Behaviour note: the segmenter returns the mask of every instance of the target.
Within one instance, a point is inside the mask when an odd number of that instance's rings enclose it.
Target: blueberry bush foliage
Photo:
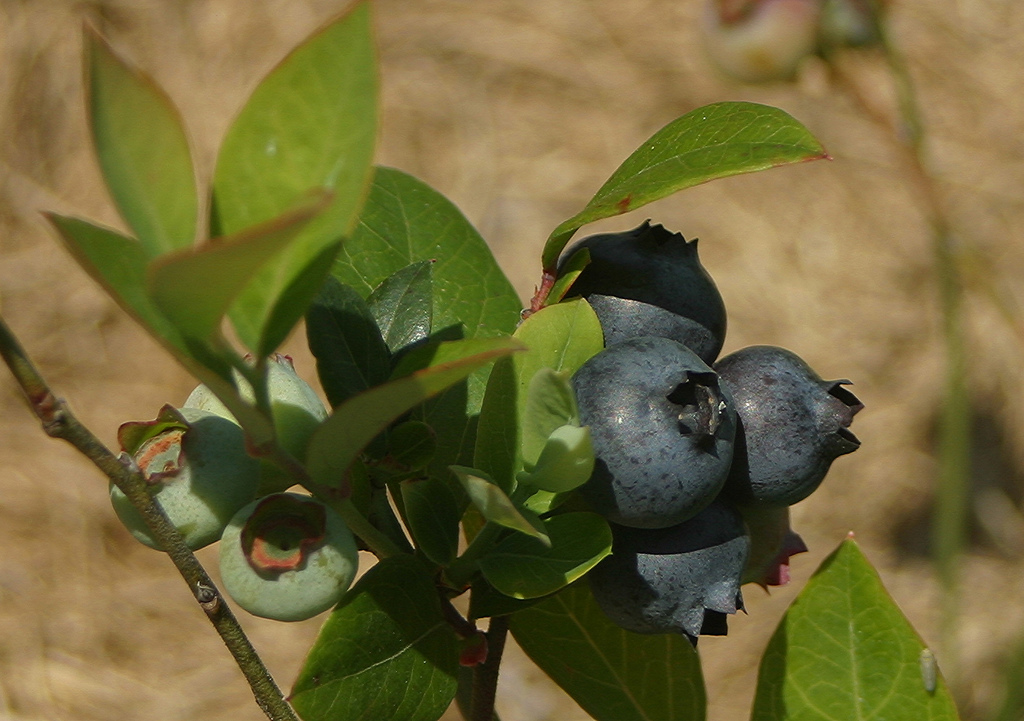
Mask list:
[[[861,405],[840,381],[823,381],[787,350],[754,350],[769,359],[744,377],[744,360],[716,359],[726,323],[714,285],[696,259],[696,245],[654,224],[565,249],[580,228],[717,178],[828,157],[802,124],[776,108],[741,102],[716,103],[684,114],[638,146],[580,211],[553,229],[539,260],[538,290],[526,310],[478,233],[448,199],[399,169],[374,166],[378,79],[369,3],[364,0],[308,38],[262,80],[224,137],[210,188],[199,188],[181,118],[164,93],[90,30],[85,31],[88,117],[101,171],[132,237],[78,218],[48,214],[56,233],[84,269],[201,382],[182,407],[164,406],[153,420],[124,423],[119,432],[120,457],[105,451],[50,392],[4,325],[3,354],[49,434],[74,442],[108,475],[114,510],[137,539],[169,554],[245,674],[269,719],[435,721],[455,702],[469,721],[490,721],[506,633],[581,707],[599,721],[704,719],[706,700],[697,643],[700,634],[725,634],[727,614],[742,608],[741,583],[784,584],[789,555],[806,549],[789,526],[787,506],[813,491],[834,459],[860,445],[847,428]],[[852,537],[841,541],[786,612],[762,658],[752,719],[956,719],[956,711],[933,656],[902,615]],[[297,622],[330,611],[287,695],[280,692],[237,625],[228,598],[251,614]],[[276,350],[302,319],[328,408]],[[668,296],[677,291],[682,256],[697,292],[678,307],[652,290],[665,270]],[[223,597],[190,551],[219,542]],[[643,241],[656,259],[630,284],[626,259]],[[774,473],[799,488],[759,495]],[[377,557],[370,570],[355,580],[360,551]],[[798,455],[802,470],[778,469]]]

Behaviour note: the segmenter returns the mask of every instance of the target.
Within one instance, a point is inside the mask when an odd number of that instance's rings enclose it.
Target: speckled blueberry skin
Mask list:
[[[721,388],[716,374],[687,347],[664,337],[641,337],[613,345],[588,360],[572,378],[582,425],[590,426],[596,461],[591,479],[579,489],[595,510],[616,524],[640,528],[663,528],[683,522],[711,503],[724,484],[732,460],[736,418],[728,392]]]
[[[818,488],[835,458],[859,449],[860,442],[849,430],[853,417],[864,405],[845,387],[847,380],[823,381],[796,353],[774,346],[752,346],[720,359],[715,366],[723,385],[732,395],[739,418],[734,463],[724,491],[738,503],[787,507],[802,500]]]
[[[672,322],[663,314],[637,304],[617,304],[607,301],[591,302],[605,329],[607,346],[630,337],[665,336],[691,347],[705,363],[712,364],[721,350],[726,333],[726,313],[721,294],[699,260],[696,240],[687,242],[682,235],[646,221],[640,227],[624,232],[589,236],[572,245],[562,257],[567,260],[578,249],[587,248],[590,253],[590,262],[575,281],[568,294],[591,298],[594,294],[640,302],[688,319],[689,323]]]
[[[734,508],[719,499],[696,516],[680,525],[664,529],[635,529],[613,525],[613,553],[588,574],[592,591],[599,606],[616,625],[633,632],[647,634],[682,633],[695,643],[698,635],[726,635],[726,615],[743,608],[740,579],[749,551],[749,539],[741,516]]]

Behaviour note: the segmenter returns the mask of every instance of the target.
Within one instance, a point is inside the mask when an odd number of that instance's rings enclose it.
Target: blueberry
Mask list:
[[[260,477],[259,462],[247,454],[243,432],[239,426],[220,416],[200,409],[165,406],[154,421],[123,423],[118,433],[123,451],[131,455],[145,476],[151,493],[193,551],[216,541],[234,513],[256,496]],[[119,488],[111,483],[109,491],[111,502],[117,515],[136,539],[154,549],[160,546],[149,531],[142,517]]]
[[[254,615],[281,621],[296,621],[308,619],[336,605],[352,583],[358,567],[358,553],[354,538],[340,516],[321,502],[308,496],[292,493],[280,493],[267,496],[244,507],[234,515],[223,534],[220,552],[220,570],[226,591],[243,608]]]
[[[726,615],[743,608],[740,579],[749,554],[749,540],[743,520],[737,510],[719,499],[694,517],[679,525],[663,529],[635,529],[613,525],[613,553],[587,574],[595,600],[611,621],[629,631],[646,634],[683,633],[694,643],[699,635],[726,635]]]
[[[696,240],[687,242],[681,235],[647,221],[631,231],[586,237],[572,246],[562,258],[567,260],[576,250],[589,249],[590,262],[579,275],[569,292],[589,299],[604,327],[607,346],[637,336],[665,336],[689,346],[705,363],[711,364],[721,351],[726,329],[725,307],[719,291],[699,260]],[[682,320],[671,318],[669,314],[680,316]]]
[[[775,346],[751,346],[721,359],[715,365],[723,386],[732,394],[739,419],[736,441],[736,453],[725,491],[738,503],[777,506],[791,505],[805,498],[819,486],[834,459],[857,449],[861,442],[848,430],[854,415],[864,407],[859,400],[842,386],[849,384],[847,380],[824,381],[795,353]]]
[[[662,528],[679,524],[709,505],[723,486],[732,460],[736,418],[728,392],[720,386],[718,376],[686,346],[666,338],[641,337],[610,346],[587,361],[571,379],[577,399],[581,426],[590,426],[596,462],[591,478],[579,489],[595,510],[617,524],[641,528]]]

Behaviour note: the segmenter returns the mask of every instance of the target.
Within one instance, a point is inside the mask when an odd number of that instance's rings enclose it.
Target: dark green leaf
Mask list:
[[[264,265],[292,243],[300,231],[323,210],[323,200],[299,208],[269,222],[245,230],[232,237],[222,238],[199,247],[161,256],[149,266],[147,282],[148,293],[164,316],[178,328],[185,337],[206,342],[220,332],[221,322],[232,302]],[[254,352],[259,346],[249,346]]]
[[[550,594],[580,578],[602,559],[611,553],[612,537],[607,521],[596,514],[581,512],[561,514],[545,520],[544,526],[550,539],[549,548],[530,537],[516,534],[510,535],[502,540],[479,561],[480,570],[487,581],[498,591],[513,598],[532,598]]]
[[[137,235],[148,258],[191,246],[197,231],[198,201],[195,174],[188,142],[179,113],[165,93],[149,78],[117,56],[106,42],[92,29],[86,28],[87,97],[90,126],[100,165],[108,188],[122,216]]]
[[[954,721],[959,717],[945,682],[932,664],[934,657],[886,591],[876,571],[852,539],[847,539],[825,560],[790,607],[773,636],[762,658],[752,716],[753,721],[860,721],[864,719],[885,719],[889,721]]]
[[[397,418],[426,399],[463,379],[474,370],[512,352],[523,349],[522,345],[511,337],[441,343],[436,347],[424,347],[406,355],[407,361],[418,351],[421,355],[412,360],[414,365],[422,355],[429,354],[433,360],[432,365],[373,388],[342,403],[312,437],[307,450],[307,466],[313,479],[324,486],[338,486],[347,469],[366,445]]]
[[[333,199],[323,214],[302,231],[296,242],[270,266],[264,267],[244,291],[230,315],[240,337],[250,348],[266,349],[281,332],[282,319],[293,317],[304,296],[307,301],[316,290],[296,290],[296,279],[350,231],[363,200],[372,169],[377,119],[377,69],[368,2],[358,2],[342,17],[322,28],[286,57],[258,86],[229,130],[218,157],[213,184],[214,235],[229,235],[279,216],[300,201],[312,189],[329,189]],[[290,306],[286,312],[275,309],[282,301]],[[267,328],[270,318],[278,321],[278,328]]]
[[[560,252],[576,230],[587,223],[625,213],[683,189],[716,179],[783,165],[828,157],[826,151],[804,126],[780,109],[747,102],[721,102],[699,108],[671,122],[639,147],[611,176],[582,211],[557,227],[546,244],[543,253],[544,269],[555,269]]]
[[[528,512],[525,516],[500,487],[485,474],[475,469],[452,465],[451,469],[462,484],[471,502],[486,521],[511,529],[535,539],[540,546],[549,547],[551,542],[544,526],[534,514]]]
[[[397,354],[407,347],[425,340],[430,334],[432,318],[432,278],[430,261],[421,261],[401,269],[384,280],[367,298],[367,305],[374,317],[385,341],[392,354]]]
[[[511,487],[516,473],[523,469],[523,426],[527,413],[528,391],[530,383],[543,367],[571,376],[587,360],[603,348],[603,333],[597,316],[583,298],[545,307],[527,318],[516,331],[515,336],[529,347],[529,351],[510,360],[512,368],[496,368],[488,387],[478,427],[474,464],[489,473],[502,487]],[[554,404],[565,403],[564,390],[554,391],[561,398],[547,399]],[[531,436],[530,449],[539,453],[535,437]]]
[[[319,380],[332,407],[357,394],[386,381],[390,372],[390,355],[375,321],[362,297],[351,288],[329,276],[306,314],[306,331],[310,350],[316,358]]]
[[[622,630],[609,621],[597,605],[586,583],[577,583],[550,598],[510,616],[510,628],[516,641],[531,659],[597,721],[705,721],[706,696],[698,656],[689,642],[680,635],[639,635]]]
[[[476,619],[497,616],[508,615],[540,602],[544,597],[525,599],[516,599],[496,591],[484,578],[477,578],[472,585],[470,600],[469,618]]]
[[[445,567],[454,559],[458,549],[460,512],[458,501],[447,484],[437,479],[427,479],[402,481],[401,488],[409,529],[418,549],[431,561]]]
[[[403,471],[419,471],[425,468],[429,463],[436,451],[436,432],[426,424],[420,421],[411,420],[402,423],[392,429],[389,433],[389,445],[388,454],[392,463],[397,465]]]
[[[294,685],[290,699],[303,721],[437,721],[454,697],[457,685],[458,643],[454,632],[444,619],[433,580],[420,563],[409,557],[392,557],[381,562],[362,577],[325,622]]]

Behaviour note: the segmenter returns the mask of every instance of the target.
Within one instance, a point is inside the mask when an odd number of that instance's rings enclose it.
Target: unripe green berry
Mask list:
[[[223,533],[220,551],[220,571],[226,591],[239,605],[253,615],[283,621],[298,621],[310,618],[332,607],[340,600],[351,584],[358,568],[358,552],[353,536],[340,516],[321,502],[308,496],[292,493],[277,493],[255,501],[238,511]]]
[[[123,451],[131,455],[149,483],[153,496],[193,551],[217,540],[232,515],[255,497],[259,482],[259,462],[246,453],[243,431],[237,425],[213,413],[192,408],[175,409],[168,404],[154,421],[124,423],[118,431]],[[140,515],[120,489],[111,483],[110,496],[115,512],[135,538],[154,549],[159,547]]]
[[[276,433],[281,447],[299,460],[304,460],[306,447],[313,432],[328,416],[328,412],[312,387],[296,374],[291,357],[275,353],[268,361],[268,390]],[[194,389],[185,402],[185,407],[199,408],[235,421],[234,417],[219,399],[203,384]],[[259,491],[261,495],[284,490],[295,483],[277,465],[264,461],[261,465],[261,483]],[[235,381],[242,399],[255,404],[255,395],[251,386],[236,371]]]

